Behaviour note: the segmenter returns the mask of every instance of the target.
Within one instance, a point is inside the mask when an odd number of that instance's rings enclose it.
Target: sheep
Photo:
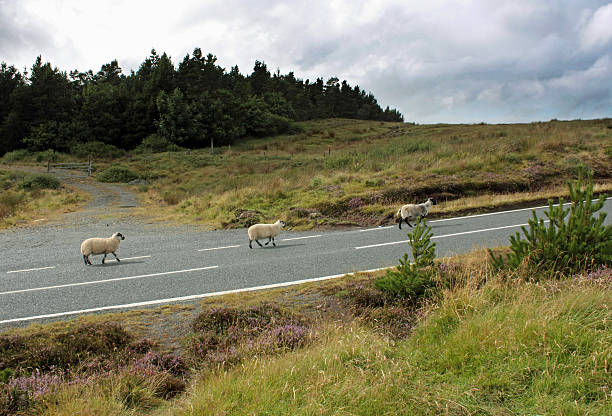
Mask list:
[[[117,232],[108,238],[90,238],[83,241],[81,245],[81,251],[85,265],[90,265],[92,264],[89,257],[91,255],[105,254],[102,260],[102,264],[105,264],[105,260],[108,253],[112,253],[118,262],[121,260],[115,255],[119,247],[120,241],[126,239],[121,233]]]
[[[415,220],[419,217],[423,218],[427,215],[432,205],[436,205],[436,201],[430,197],[425,203],[417,204],[409,204],[403,205],[398,211],[396,215],[400,216],[399,217],[399,228],[401,231],[401,225],[404,220],[412,229],[412,226],[409,221],[411,220]]]
[[[279,234],[282,228],[286,225],[284,221],[278,220],[273,224],[254,224],[248,228],[249,244],[249,248],[253,249],[252,248],[252,241],[256,241],[259,246],[263,247],[261,243],[257,239],[264,238],[268,237],[268,241],[264,244],[267,245],[272,241],[274,247],[276,247],[274,238]]]

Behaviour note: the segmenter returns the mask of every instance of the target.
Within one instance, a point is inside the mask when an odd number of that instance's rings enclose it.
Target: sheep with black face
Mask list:
[[[420,217],[421,218],[425,217],[428,213],[432,205],[436,205],[436,200],[429,198],[425,203],[417,204],[406,204],[401,207],[398,211],[396,215],[399,216],[399,229],[401,229],[402,222],[406,222],[412,229],[412,226],[409,221],[411,220],[415,220]]]
[[[83,241],[81,245],[81,251],[84,262],[87,266],[92,264],[89,258],[90,255],[95,255],[104,254],[102,261],[104,265],[107,254],[112,253],[118,262],[120,261],[116,254],[120,244],[121,240],[126,239],[121,233],[117,232],[108,238],[90,238]]]
[[[259,246],[264,247],[258,240],[262,238],[268,238],[268,241],[264,244],[267,245],[272,241],[274,248],[276,245],[274,239],[280,232],[283,226],[285,226],[285,222],[281,220],[277,220],[274,224],[255,224],[248,228],[249,246],[252,250],[252,241],[256,241]]]

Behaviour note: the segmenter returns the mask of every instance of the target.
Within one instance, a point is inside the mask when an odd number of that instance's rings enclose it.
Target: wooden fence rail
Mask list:
[[[92,160],[88,162],[84,162],[64,163],[54,163],[48,162],[47,167],[47,172],[49,172],[51,168],[64,169],[68,169],[83,170],[88,172],[88,176],[91,176],[93,168]]]

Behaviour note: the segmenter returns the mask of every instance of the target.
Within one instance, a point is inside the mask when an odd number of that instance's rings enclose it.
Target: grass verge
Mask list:
[[[609,375],[612,358],[612,270],[608,268],[562,280],[533,283],[528,279],[512,279],[489,268],[484,251],[438,261],[435,278],[443,289],[437,297],[419,305],[391,301],[375,289],[371,282],[383,273],[364,274],[302,286],[226,296],[189,305],[170,305],[160,308],[84,317],[75,320],[8,330],[0,335],[0,374],[4,374],[3,399],[24,414],[193,415],[226,414],[452,414],[609,414],[612,410],[612,386]]]
[[[71,188],[61,184],[57,179],[50,175],[42,174],[30,174],[8,170],[0,170],[0,217],[0,229],[16,226],[24,226],[57,216],[58,214],[73,211],[84,204],[88,197]]]

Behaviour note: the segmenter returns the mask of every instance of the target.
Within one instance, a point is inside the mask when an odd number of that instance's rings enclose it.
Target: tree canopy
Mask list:
[[[125,75],[116,60],[103,65],[97,73],[74,70],[69,73],[64,72],[38,57],[29,72],[20,73],[15,67],[3,62],[0,66],[0,154],[22,148],[37,150],[53,149],[66,152],[79,143],[100,142],[131,150],[153,134],[174,145],[191,148],[225,145],[238,138],[279,134],[289,131],[293,121],[337,117],[389,121],[403,121],[403,117],[396,109],[382,109],[372,94],[333,77],[326,81],[319,77],[313,82],[296,78],[293,72],[283,75],[278,71],[271,73],[264,62],[256,61],[250,75],[242,75],[236,65],[228,71],[217,64],[217,57],[209,53],[205,56],[199,47],[190,54],[186,55],[176,68],[166,53],[159,55],[154,49],[135,72]]]

